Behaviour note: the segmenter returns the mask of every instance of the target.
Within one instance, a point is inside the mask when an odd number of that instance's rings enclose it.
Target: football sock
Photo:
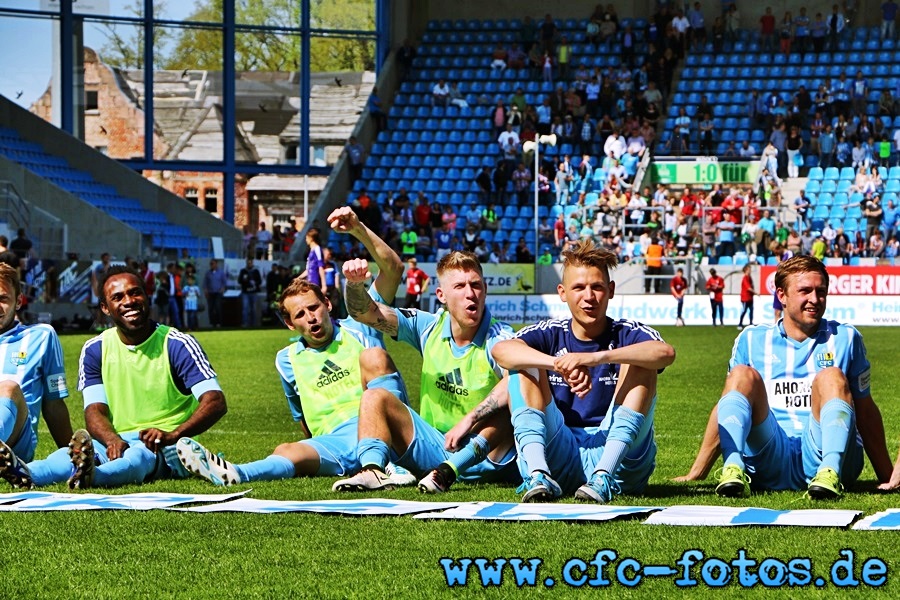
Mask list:
[[[15,403],[11,398],[5,397],[0,397],[0,440],[7,442],[14,431],[17,419],[18,411]],[[27,422],[26,427],[31,426]]]
[[[550,470],[546,460],[545,447],[545,425],[543,412],[533,408],[525,408],[513,411],[512,420],[516,442],[519,449],[520,457],[524,460],[527,474],[539,471],[549,474]]]
[[[821,445],[823,456],[820,468],[830,467],[840,475],[843,459],[851,432],[853,409],[850,405],[838,398],[833,398],[824,404],[820,412],[820,423],[822,431],[822,440]]]
[[[156,467],[157,457],[156,453],[152,452],[141,443],[127,448],[121,457],[95,466],[93,486],[100,487],[110,487],[128,484],[139,484],[144,482],[148,475],[154,472]]]
[[[371,467],[375,467],[383,471],[389,460],[389,447],[384,441],[376,438],[364,438],[359,441],[357,448],[357,455],[360,465],[364,468]]]
[[[31,472],[34,485],[38,487],[64,482],[71,476],[73,470],[68,447],[62,447],[50,454],[46,459],[33,461],[27,465]]]
[[[611,474],[615,473],[628,450],[632,445],[645,421],[645,415],[624,406],[618,406],[613,413],[613,420],[602,455],[596,467],[594,472],[605,472]]]
[[[240,477],[240,482],[259,481],[268,481],[294,478],[296,472],[293,462],[284,456],[276,455],[271,455],[263,459],[241,465],[234,465]]]
[[[490,449],[488,442],[482,435],[474,435],[468,442],[466,446],[454,453],[444,462],[450,466],[457,474],[461,471],[481,462],[485,459]]]
[[[731,391],[723,396],[718,403],[718,425],[721,449],[725,465],[733,464],[745,469],[743,454],[748,433],[752,424],[752,413],[749,401],[744,395],[736,391]]]

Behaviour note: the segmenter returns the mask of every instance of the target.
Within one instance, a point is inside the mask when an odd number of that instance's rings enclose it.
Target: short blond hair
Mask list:
[[[459,271],[471,270],[475,271],[483,278],[483,270],[480,262],[474,253],[466,251],[452,251],[441,258],[436,267],[436,273],[439,279],[446,271],[453,270],[461,270]]]
[[[601,246],[596,245],[590,237],[582,238],[574,247],[561,252],[564,273],[567,268],[583,266],[598,268],[605,274],[608,280],[610,271],[618,266],[618,259],[615,253]]]

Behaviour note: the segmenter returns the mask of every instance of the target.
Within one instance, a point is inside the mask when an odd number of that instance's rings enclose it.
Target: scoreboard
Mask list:
[[[650,179],[653,183],[672,184],[698,184],[709,185],[717,183],[722,184],[753,184],[757,181],[759,170],[759,159],[747,159],[729,158],[721,161],[716,157],[693,157],[685,159],[672,159],[656,160],[652,162],[649,168]]]

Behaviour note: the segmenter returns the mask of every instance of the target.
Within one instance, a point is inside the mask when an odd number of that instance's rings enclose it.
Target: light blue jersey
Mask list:
[[[816,335],[801,342],[788,338],[781,319],[775,324],[751,326],[743,330],[736,339],[729,365],[729,370],[738,365],[748,365],[759,373],[765,384],[770,410],[781,428],[791,437],[800,437],[806,428],[811,412],[811,383],[818,372],[829,367],[838,367],[847,377],[852,397],[856,399],[870,395],[870,365],[861,335],[853,326],[823,319]]]
[[[25,326],[17,322],[11,329],[0,335],[0,381],[15,381],[22,390],[29,412],[30,427],[36,444],[38,426],[43,402],[62,400],[69,395],[64,369],[63,356],[58,336],[51,326],[43,324]]]

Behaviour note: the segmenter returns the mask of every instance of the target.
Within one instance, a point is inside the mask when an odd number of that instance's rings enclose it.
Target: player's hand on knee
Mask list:
[[[462,440],[468,435],[471,429],[471,425],[465,417],[463,420],[458,423],[445,434],[445,449],[449,451],[456,451],[460,449]]]
[[[363,283],[372,276],[371,272],[369,270],[367,261],[358,258],[354,258],[344,262],[342,269],[342,272],[348,283]]]
[[[122,457],[125,451],[129,448],[129,444],[123,440],[120,439],[106,446],[106,450],[107,456],[111,461]]]
[[[140,431],[139,438],[147,448],[154,452],[160,451],[163,447],[173,445],[177,442],[177,436],[171,433],[155,428],[152,428]]]

